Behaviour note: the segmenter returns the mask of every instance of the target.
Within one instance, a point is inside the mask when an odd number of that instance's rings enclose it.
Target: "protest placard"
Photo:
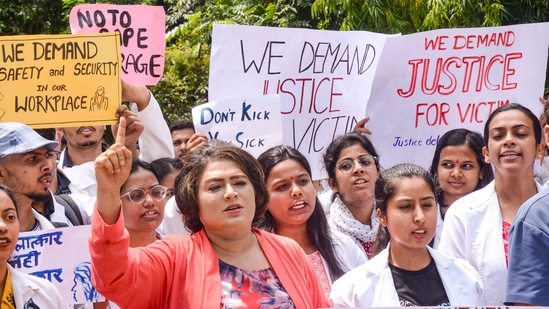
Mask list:
[[[364,117],[374,73],[387,35],[362,31],[325,31],[305,29],[278,28],[215,24],[213,28],[209,83],[209,101],[215,101],[242,96],[276,94],[280,95],[283,126],[284,144],[294,147],[306,156],[311,165],[314,179],[324,178],[326,174],[322,167],[322,153],[334,137],[351,131],[357,122]]]
[[[483,134],[485,122],[494,109],[502,105],[513,103],[519,103],[528,107],[537,115],[541,115],[543,107],[538,98],[543,96],[547,64],[549,37],[549,23],[539,23],[500,27],[448,29],[422,32],[388,39],[377,70],[366,114],[372,118],[367,125],[372,132],[371,138],[380,156],[381,165],[387,168],[398,163],[409,162],[416,163],[428,168],[431,162],[435,147],[440,136],[449,130],[456,128],[466,128]]]
[[[192,109],[192,114],[195,131],[205,135],[210,139],[219,139],[228,141],[241,148],[245,149],[256,157],[269,148],[282,144],[282,116],[280,110],[280,99],[278,95],[267,95],[263,96],[253,96],[242,98],[237,98],[215,101],[200,105]]]
[[[165,12],[163,6],[131,5],[91,4],[81,4],[73,7],[70,13],[69,20],[72,33],[89,33],[120,32],[121,68],[124,81],[133,84],[156,85],[162,76],[164,68],[165,42]]]
[[[25,123],[34,128],[49,128],[88,125],[111,124],[117,121],[115,114],[121,100],[120,69],[119,37],[117,32],[91,35],[28,35],[0,37],[0,122],[14,121]]]
[[[19,271],[50,280],[58,289],[68,304],[74,304],[99,301],[104,299],[95,289],[91,284],[90,258],[88,246],[88,239],[90,232],[90,225],[20,233],[14,252],[7,262]]]

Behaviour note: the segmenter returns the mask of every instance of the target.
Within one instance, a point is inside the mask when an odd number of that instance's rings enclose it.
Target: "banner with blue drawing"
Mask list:
[[[20,233],[14,252],[8,261],[13,267],[22,272],[44,278],[52,282],[58,289],[68,304],[75,304],[100,301],[104,299],[91,284],[91,266],[88,245],[88,239],[90,232],[90,225],[71,227],[50,230]]]

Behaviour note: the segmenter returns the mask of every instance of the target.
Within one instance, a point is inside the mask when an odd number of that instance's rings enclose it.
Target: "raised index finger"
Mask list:
[[[125,117],[121,116],[119,120],[119,124],[117,134],[115,138],[115,142],[120,144],[123,145],[125,144],[126,124],[126,120]]]

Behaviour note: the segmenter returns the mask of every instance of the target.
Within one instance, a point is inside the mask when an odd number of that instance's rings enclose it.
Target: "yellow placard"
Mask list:
[[[121,102],[120,61],[120,41],[118,32],[110,33],[71,35],[40,35],[0,36],[0,122],[14,121],[25,123],[34,128],[49,128],[91,125],[113,124],[117,121],[115,114]]]

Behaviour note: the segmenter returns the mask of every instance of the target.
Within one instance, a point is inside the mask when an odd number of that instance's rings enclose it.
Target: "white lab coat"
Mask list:
[[[174,149],[169,128],[165,120],[159,104],[151,93],[150,101],[147,107],[141,111],[138,111],[137,104],[133,103],[130,106],[132,111],[136,113],[141,122],[144,126],[144,129],[139,139],[140,154],[139,158],[147,162],[151,162],[156,159],[167,157],[172,159],[174,156]]]
[[[60,205],[53,196],[53,194],[50,190],[50,192],[54,205],[54,212],[50,214],[50,220],[49,220],[38,212],[33,208],[32,211],[35,218],[39,224],[38,230],[46,230],[53,229],[56,227],[50,222],[56,222],[65,223],[69,226],[73,226],[69,219],[65,216],[65,210],[64,206]],[[73,200],[80,211],[83,221],[84,225],[91,224],[91,216],[93,212],[94,208],[95,201],[95,197],[90,196],[82,194],[70,194],[70,196]]]
[[[71,167],[66,167],[61,170],[70,181],[69,186],[69,190],[74,194],[84,194],[95,197],[97,193],[97,182],[95,176],[94,161],[90,161],[79,165],[75,165]],[[62,153],[61,158],[65,158],[64,157],[65,148]],[[58,166],[62,166],[62,162],[60,161]]]
[[[163,221],[157,229],[158,232],[163,235],[169,235],[171,234],[179,236],[184,236],[192,234],[185,227],[183,221],[183,217],[179,210],[175,201],[175,196],[172,196],[166,203],[164,213]]]
[[[495,189],[495,182],[491,181],[488,185],[461,198],[454,202],[445,215],[444,225],[440,243],[438,247],[439,251],[448,255],[465,259],[478,271],[484,286],[486,297],[486,305],[495,306],[503,305],[505,295],[508,269],[506,264],[504,246],[502,234],[502,218],[499,203]],[[537,188],[541,191],[541,186],[536,182]]]
[[[437,203],[437,220],[435,234],[433,238],[433,249],[437,249],[440,242],[441,236],[442,235],[444,220],[443,222],[442,216],[440,211],[440,207]]]
[[[328,217],[328,216],[330,212],[330,208],[335,198],[335,194],[332,189],[328,189],[324,191],[317,194],[317,196],[323,209],[326,216]]]
[[[363,250],[356,244],[352,238],[340,232],[334,230],[330,230],[331,234],[333,243],[334,252],[340,263],[344,271],[347,272],[363,264],[368,261],[368,260]],[[323,262],[325,269],[326,273],[330,276],[330,272],[328,270],[326,262],[323,257]],[[334,282],[329,282],[332,284]]]
[[[33,207],[32,212],[35,218],[38,222],[39,226],[38,225],[38,230],[48,230],[55,229],[55,226],[45,217],[38,212],[37,212]],[[65,220],[60,222],[68,223],[68,219],[66,217]],[[55,221],[58,222],[60,221]]]
[[[391,272],[388,264],[389,248],[386,248],[368,262],[344,275],[333,284],[330,296],[331,306],[335,308],[344,307],[399,307],[400,303]],[[435,263],[451,306],[473,306],[484,305],[484,295],[481,281],[478,274],[467,261],[446,256],[427,246],[427,248]]]
[[[48,230],[56,228],[51,222],[56,222],[65,223],[69,226],[73,226],[69,219],[65,216],[65,208],[57,202],[53,196],[52,192],[50,191],[51,196],[54,204],[54,212],[50,214],[50,220],[49,220],[33,208],[32,207],[32,212],[35,218],[39,222],[38,230]],[[71,196],[79,208],[81,212],[82,217],[85,224],[91,224],[91,211],[93,211],[94,203],[95,198],[88,197],[91,204],[85,207],[80,199],[77,198],[71,194]]]
[[[24,304],[35,304],[37,308],[69,308],[57,289],[52,283],[45,279],[37,277],[17,271],[9,265],[8,266],[11,275],[11,279],[16,307],[17,308],[27,308]]]

